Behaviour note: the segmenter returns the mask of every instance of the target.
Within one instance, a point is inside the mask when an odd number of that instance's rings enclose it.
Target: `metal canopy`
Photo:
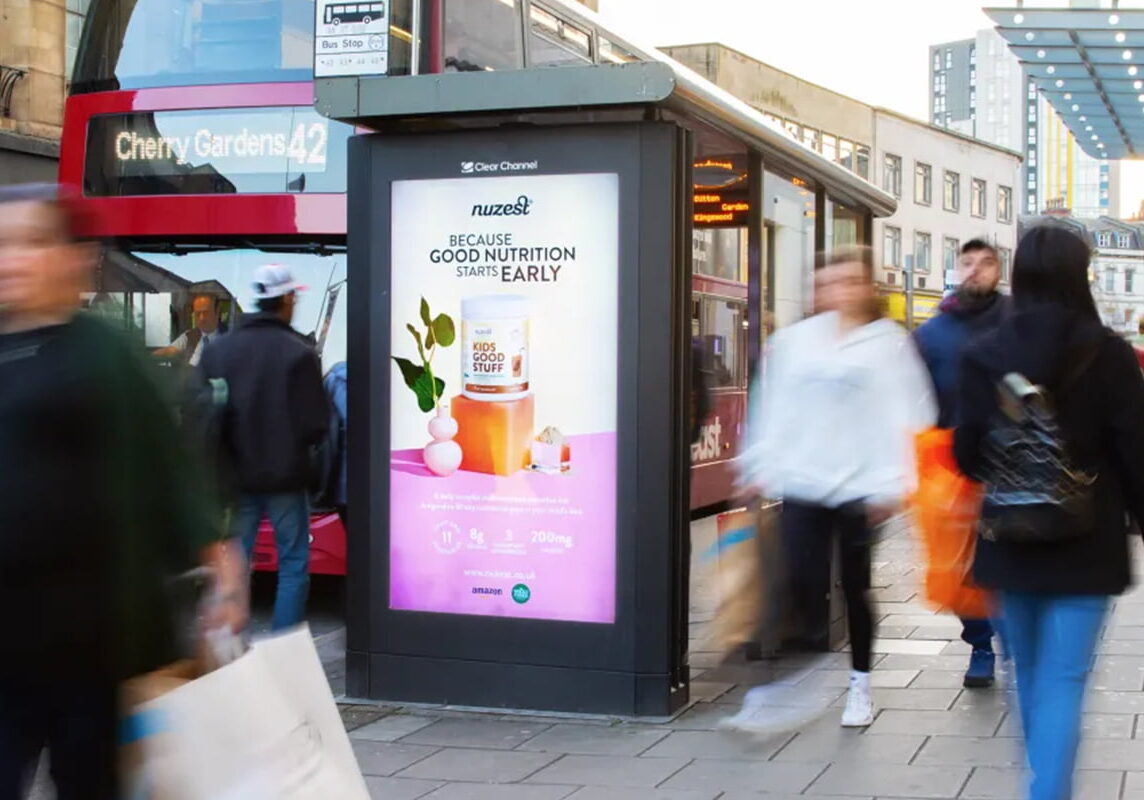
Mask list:
[[[1062,119],[1086,154],[1099,159],[1126,159],[1144,155],[1144,10],[1114,9],[1068,9],[992,8],[984,9],[1036,85]]]

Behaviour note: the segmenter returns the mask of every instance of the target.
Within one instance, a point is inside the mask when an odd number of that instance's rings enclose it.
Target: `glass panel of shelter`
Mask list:
[[[693,125],[693,183],[692,274],[697,278],[692,284],[692,333],[702,355],[702,364],[714,389],[745,390],[748,384],[750,320],[748,305],[750,250],[752,239],[757,243],[762,241],[762,229],[751,236],[750,225],[753,218],[750,205],[749,154],[745,146],[709,128]]]

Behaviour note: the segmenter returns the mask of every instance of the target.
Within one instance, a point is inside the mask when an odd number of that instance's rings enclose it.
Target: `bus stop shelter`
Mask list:
[[[316,108],[327,116],[376,132],[351,141],[349,197],[349,464],[347,694],[385,700],[633,715],[667,716],[688,702],[689,516],[692,230],[700,224],[741,226],[748,299],[745,358],[752,366],[760,356],[766,315],[783,314],[783,297],[806,289],[813,252],[840,243],[869,243],[872,215],[892,213],[894,201],[854,173],[793,141],[746,105],[658,54],[608,35],[613,61],[552,69],[476,70],[401,76],[337,76],[316,80]],[[798,266],[786,273],[775,256],[781,240]],[[599,25],[575,12],[601,51]]]

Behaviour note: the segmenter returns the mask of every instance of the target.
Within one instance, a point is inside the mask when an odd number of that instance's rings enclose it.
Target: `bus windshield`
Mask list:
[[[312,80],[314,0],[129,0],[93,0],[73,74],[72,92],[82,92],[184,85],[305,81]]]
[[[207,296],[215,300],[223,326],[230,328],[239,322],[242,314],[255,311],[250,279],[257,267],[266,264],[283,264],[306,289],[299,292],[293,326],[299,333],[312,338],[321,355],[324,372],[346,358],[346,253],[338,251],[304,252],[239,247],[156,253],[141,249],[107,252],[100,266],[96,290],[88,299],[90,309],[132,328],[149,349],[166,348],[192,327],[192,306],[196,298]]]

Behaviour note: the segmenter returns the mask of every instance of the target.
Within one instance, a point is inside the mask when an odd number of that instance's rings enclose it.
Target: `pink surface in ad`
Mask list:
[[[572,469],[559,475],[524,471],[505,477],[463,470],[443,479],[425,469],[420,450],[393,451],[391,458],[390,608],[402,610],[611,624],[615,620],[616,514],[616,435],[608,433],[569,437]]]

